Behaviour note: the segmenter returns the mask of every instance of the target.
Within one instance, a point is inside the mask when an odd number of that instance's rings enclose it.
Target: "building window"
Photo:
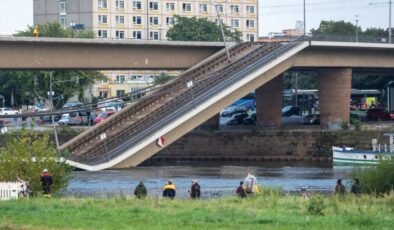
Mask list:
[[[125,76],[123,75],[117,75],[116,78],[116,82],[119,83],[124,83],[125,81]]]
[[[107,30],[98,30],[98,38],[108,38]]]
[[[66,16],[60,16],[59,21],[60,25],[64,28],[68,25],[67,24]]]
[[[108,98],[108,91],[100,91],[99,93],[99,97],[102,98]]]
[[[203,13],[206,13],[208,11],[207,4],[199,4],[199,11]]]
[[[142,3],[139,1],[133,1],[133,9],[136,10],[141,10],[142,8]]]
[[[182,6],[182,10],[185,12],[191,12],[191,4],[189,3],[183,3]]]
[[[217,9],[218,12],[223,13],[224,9],[223,11],[223,5],[216,5],[214,6],[215,8],[215,12]]]
[[[159,18],[157,17],[150,17],[150,25],[158,25],[159,23]]]
[[[150,40],[159,40],[159,32],[155,31],[150,31]]]
[[[252,42],[256,41],[255,40],[255,35],[253,34],[247,34],[247,41]]]
[[[166,24],[169,25],[174,25],[175,24],[175,20],[174,17],[166,17]]]
[[[60,2],[60,13],[61,15],[65,15],[66,13],[66,2]]]
[[[124,96],[125,92],[125,90],[116,90],[116,97],[119,97]]]
[[[107,22],[107,15],[98,15],[98,22],[101,24],[106,24]]]
[[[250,28],[254,28],[255,26],[255,21],[253,20],[246,20],[246,27]]]
[[[133,39],[140,40],[142,39],[142,32],[140,31],[133,31]]]
[[[124,24],[125,23],[124,18],[124,16],[116,16],[116,24]]]
[[[133,24],[140,25],[142,24],[142,17],[140,16],[133,16]]]
[[[115,31],[116,39],[124,39],[125,38],[125,34],[124,31],[120,30],[117,30]]]
[[[150,10],[159,10],[159,7],[158,2],[149,2]]]
[[[138,75],[133,75],[129,78],[133,81],[141,81],[142,80],[142,76]]]
[[[230,6],[231,12],[232,13],[239,13],[239,6],[237,5],[232,5]]]
[[[116,0],[115,3],[116,9],[124,9],[125,8],[124,5],[124,0]]]
[[[98,7],[101,8],[107,8],[107,0],[98,0]]]
[[[252,14],[256,13],[255,12],[255,7],[253,6],[246,6],[246,9],[247,13]]]
[[[171,3],[166,3],[166,10],[169,11],[175,11],[175,3],[169,2]]]
[[[239,20],[237,19],[231,19],[231,27],[237,28],[238,26],[239,28]]]

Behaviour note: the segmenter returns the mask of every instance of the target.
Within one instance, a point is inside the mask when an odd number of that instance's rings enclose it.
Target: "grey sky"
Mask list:
[[[354,23],[356,19],[355,15],[359,15],[359,25],[364,29],[370,27],[377,27],[388,28],[388,17],[389,13],[388,0],[305,0],[307,4],[306,22],[307,30],[318,27],[321,20],[343,20]],[[266,35],[270,32],[279,32],[283,29],[294,28],[297,20],[303,20],[303,0],[259,0],[259,9],[260,21],[259,30],[260,35]],[[33,0],[0,0],[0,35],[7,35],[12,34],[19,30],[24,30],[29,25],[33,25]],[[381,3],[383,4],[371,5],[368,3]]]

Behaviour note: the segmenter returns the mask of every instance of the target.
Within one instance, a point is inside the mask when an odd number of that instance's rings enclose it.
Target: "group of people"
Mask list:
[[[259,188],[257,182],[257,178],[249,172],[245,179],[240,182],[240,186],[236,190],[236,194],[242,198],[246,198],[248,194],[259,193]],[[170,199],[174,199],[176,195],[176,187],[170,179],[164,186],[162,190],[162,196]],[[201,195],[201,189],[198,180],[192,180],[192,184],[189,191],[190,198],[195,199],[199,199]],[[134,191],[134,195],[139,199],[147,197],[147,189],[142,181],[137,185]]]
[[[361,188],[360,183],[358,178],[355,178],[351,188],[351,193],[358,196],[359,195],[361,194]],[[337,182],[335,189],[335,193],[341,195],[343,195],[347,193],[346,188],[342,183],[342,180],[340,179],[338,179]]]

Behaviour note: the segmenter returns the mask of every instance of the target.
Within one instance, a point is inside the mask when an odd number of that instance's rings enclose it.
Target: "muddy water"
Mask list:
[[[335,167],[321,167],[299,166],[294,167],[284,166],[275,167],[257,166],[250,167],[240,166],[226,166],[218,167],[212,166],[208,167],[198,166],[154,166],[150,167],[142,167],[126,170],[108,170],[96,172],[79,171],[73,172],[74,176],[64,194],[66,196],[89,197],[107,197],[125,195],[132,195],[134,189],[140,180],[144,182],[148,190],[148,196],[157,197],[161,197],[161,189],[168,179],[172,179],[177,188],[177,198],[187,198],[189,189],[191,184],[191,180],[198,179],[202,190],[202,196],[206,198],[212,198],[225,196],[230,194],[234,194],[236,188],[241,180],[245,177],[245,173],[249,171],[256,176],[260,185],[280,188],[289,193],[296,193],[303,187],[308,187],[308,191],[313,191],[327,193],[332,192],[338,178],[342,178],[347,186],[350,186],[350,182],[352,171],[352,167],[347,166]]]

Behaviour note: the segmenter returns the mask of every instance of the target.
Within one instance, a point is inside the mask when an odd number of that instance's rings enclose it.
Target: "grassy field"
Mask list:
[[[55,198],[38,198],[0,202],[0,229],[146,229],[281,229],[393,229],[394,223],[394,194],[379,198],[368,196],[355,197],[351,196],[340,197],[334,196],[315,197],[307,200],[297,196],[284,196],[274,193],[243,199],[234,197],[206,200],[178,200],[154,199],[138,200],[126,197],[103,199]]]

